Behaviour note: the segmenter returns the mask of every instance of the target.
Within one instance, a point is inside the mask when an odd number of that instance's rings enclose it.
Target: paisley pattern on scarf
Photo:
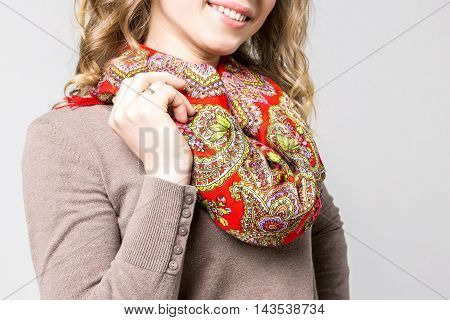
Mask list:
[[[205,63],[192,63],[142,45],[140,50],[129,49],[122,53],[121,60],[110,65],[96,87],[91,91],[91,95],[103,103],[109,104],[120,86],[122,80],[141,72],[166,71],[187,81],[186,89],[179,91],[187,97],[197,112],[186,124],[175,122],[191,148],[194,157],[191,184],[198,188],[198,203],[205,207],[209,215],[216,225],[233,237],[250,244],[261,246],[277,246],[287,244],[300,237],[316,221],[322,206],[321,185],[325,177],[325,170],[311,132],[298,110],[289,103],[289,96],[269,77],[256,73],[238,62],[230,55],[221,57],[217,68]]]

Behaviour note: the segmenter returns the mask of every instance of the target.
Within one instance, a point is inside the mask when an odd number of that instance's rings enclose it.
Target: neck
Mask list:
[[[178,31],[173,29],[169,23],[162,17],[157,17],[153,16],[150,20],[149,32],[144,45],[156,50],[176,57],[192,63],[206,63],[211,65],[215,68],[217,68],[220,59],[220,55],[213,55],[202,50],[196,47],[178,35]],[[154,10],[154,14],[158,15],[158,11]]]

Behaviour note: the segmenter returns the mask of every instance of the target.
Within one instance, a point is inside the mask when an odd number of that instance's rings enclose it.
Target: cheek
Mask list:
[[[267,17],[273,9],[277,1],[278,0],[263,0],[259,9],[259,17],[255,23],[254,28],[254,32],[256,32],[264,23]]]
[[[182,27],[187,27],[195,21],[194,16],[199,14],[199,10],[204,2],[203,0],[192,0],[188,1],[172,0],[160,0],[159,2],[162,13],[175,25]]]
[[[277,1],[278,0],[263,0],[261,3],[261,16],[265,17],[263,18],[265,19],[270,13],[273,9]]]

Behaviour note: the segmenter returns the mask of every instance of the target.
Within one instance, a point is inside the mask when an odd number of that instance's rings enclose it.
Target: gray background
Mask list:
[[[323,0],[315,2],[308,50],[312,73],[317,89],[318,118],[315,124],[319,148],[327,169],[327,185],[341,211],[347,236],[351,269],[351,298],[356,299],[439,299],[450,296],[450,242],[448,238],[450,211],[448,207],[450,169],[449,130],[450,112],[450,6],[448,1],[388,0],[371,1],[351,0]],[[0,244],[2,255],[0,266],[0,297],[12,299],[39,299],[28,242],[23,205],[20,163],[26,128],[33,119],[45,112],[61,97],[63,84],[72,75],[77,56],[69,47],[76,48],[72,0],[4,1],[0,2],[1,40],[0,79],[3,112],[0,138],[3,149],[0,186],[3,220]]]

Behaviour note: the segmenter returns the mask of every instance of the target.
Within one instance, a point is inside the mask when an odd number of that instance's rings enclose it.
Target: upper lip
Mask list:
[[[218,6],[222,6],[233,10],[242,15],[244,15],[252,19],[254,15],[252,9],[249,7],[233,1],[229,0],[208,0],[207,2],[211,4],[214,4]]]

